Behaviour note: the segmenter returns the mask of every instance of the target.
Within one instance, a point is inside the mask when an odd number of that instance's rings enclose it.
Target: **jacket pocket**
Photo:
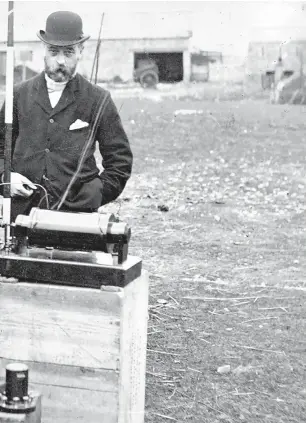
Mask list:
[[[98,176],[90,181],[82,184],[78,190],[74,190],[71,197],[68,197],[65,203],[69,208],[74,209],[96,209],[100,207],[102,203],[102,195],[103,183]]]

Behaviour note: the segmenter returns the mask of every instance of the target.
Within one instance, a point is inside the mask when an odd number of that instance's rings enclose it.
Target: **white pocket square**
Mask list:
[[[79,119],[78,119],[70,125],[69,130],[74,130],[83,128],[89,126],[89,123],[83,121]]]

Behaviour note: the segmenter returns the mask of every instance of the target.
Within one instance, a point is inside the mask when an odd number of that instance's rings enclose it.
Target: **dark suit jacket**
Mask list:
[[[13,140],[12,170],[25,176],[35,183],[43,184],[48,191],[51,204],[56,204],[68,185],[71,178],[76,170],[81,153],[92,129],[97,119],[95,136],[86,155],[86,159],[75,183],[70,191],[64,206],[67,210],[95,210],[99,207],[117,198],[123,190],[131,173],[133,157],[128,140],[115,105],[107,91],[89,82],[78,74],[67,84],[57,105],[52,110],[47,91],[44,72],[41,74],[16,86],[14,92]],[[5,134],[5,106],[3,105],[0,115],[0,158],[4,157],[3,150]],[[102,157],[104,170],[100,175],[94,156],[96,144],[97,140]],[[70,125],[78,119],[90,124],[86,128],[75,130],[69,130]],[[21,205],[21,209],[29,207],[29,201],[22,198],[16,198],[13,203]],[[100,103],[104,102],[105,106],[101,116],[97,116]],[[0,172],[3,171],[3,159],[0,163]]]

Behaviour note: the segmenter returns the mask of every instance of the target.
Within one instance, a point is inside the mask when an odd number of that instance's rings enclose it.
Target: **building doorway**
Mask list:
[[[146,52],[138,53],[134,52],[134,70],[138,69],[141,65],[141,64],[147,62],[145,61],[155,62],[158,68],[159,78],[159,82],[167,83],[171,83],[178,82],[182,81],[184,76],[183,65],[183,52],[174,52],[164,53]]]

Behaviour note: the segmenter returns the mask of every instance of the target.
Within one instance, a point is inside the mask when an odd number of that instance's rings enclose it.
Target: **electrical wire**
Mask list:
[[[43,199],[44,200],[46,201],[47,210],[48,209],[50,208],[48,196],[48,193],[45,187],[40,184],[38,184],[34,183],[34,185],[40,188],[44,191],[44,195],[40,201],[38,207],[39,207]]]
[[[37,186],[38,186],[43,189],[45,194],[40,200],[37,206],[37,208],[40,208],[41,203],[45,200],[46,202],[46,206],[49,211],[50,208],[48,196],[48,193],[46,189],[46,188],[39,184],[33,184]]]
[[[50,207],[49,204],[48,193],[46,189],[46,188],[39,184],[35,183],[32,184],[40,188],[44,191],[44,195],[40,201],[38,206],[38,208],[41,203],[43,199],[44,200],[46,201],[47,209],[51,208]],[[13,183],[0,183],[0,186],[8,185],[12,185]],[[19,183],[20,185],[24,185],[24,183]],[[13,184],[15,185],[19,185],[15,183]]]

